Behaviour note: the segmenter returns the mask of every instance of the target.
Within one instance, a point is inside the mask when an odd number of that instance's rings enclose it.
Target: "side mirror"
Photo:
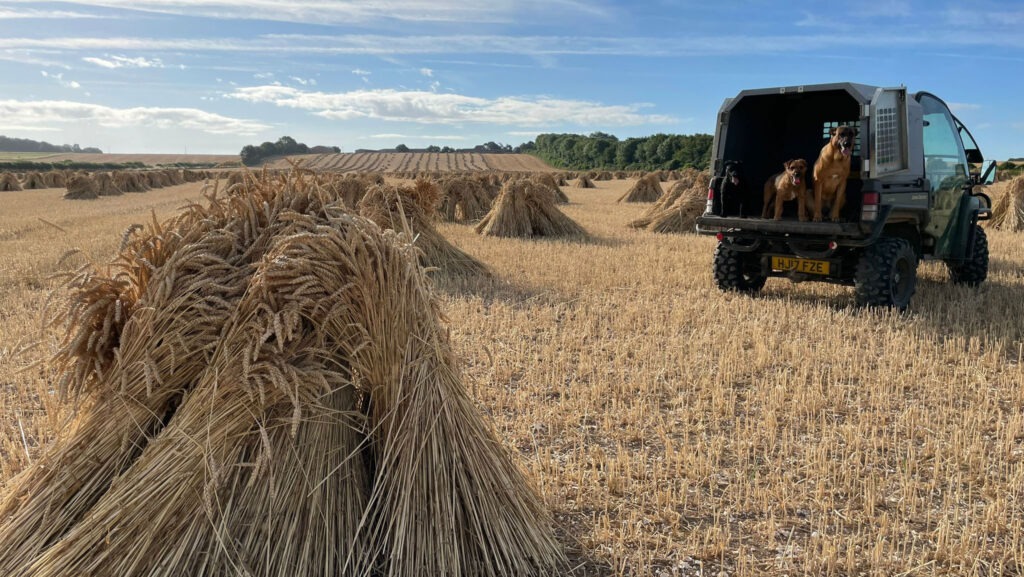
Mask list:
[[[984,162],[981,169],[981,172],[977,179],[977,184],[989,185],[995,182],[996,174],[996,160],[990,160]]]

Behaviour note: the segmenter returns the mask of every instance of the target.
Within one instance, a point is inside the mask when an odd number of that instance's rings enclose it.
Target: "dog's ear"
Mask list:
[[[837,131],[837,127],[834,126],[830,128],[829,134],[833,136],[835,135]]]
[[[785,168],[789,169],[794,161],[793,159],[792,159],[785,161],[784,166]]]

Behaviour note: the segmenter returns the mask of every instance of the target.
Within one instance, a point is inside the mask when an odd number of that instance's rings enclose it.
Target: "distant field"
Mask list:
[[[182,163],[213,163],[236,162],[240,161],[238,155],[165,154],[110,154],[88,153],[34,153],[0,152],[0,162],[6,161],[29,160],[43,162],[61,162],[65,161],[99,163],[117,163],[140,162],[148,165]]]
[[[38,160],[46,157],[53,156],[53,153],[25,152],[18,152],[0,151],[0,162],[7,161]]]
[[[317,170],[327,170],[344,172],[355,171],[397,172],[420,171],[527,171],[531,172],[556,170],[535,156],[523,154],[436,153],[417,153],[366,152],[362,153],[318,154],[288,156],[268,160],[267,165],[273,168],[289,168],[288,160],[301,161],[306,168]]]

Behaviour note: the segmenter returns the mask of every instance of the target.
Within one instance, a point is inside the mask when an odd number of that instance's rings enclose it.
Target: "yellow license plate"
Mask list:
[[[826,261],[812,260],[787,257],[772,257],[771,263],[774,270],[824,275],[830,274],[830,262]]]

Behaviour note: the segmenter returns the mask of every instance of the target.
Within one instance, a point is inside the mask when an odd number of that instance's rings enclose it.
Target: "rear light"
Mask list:
[[[830,241],[828,244],[829,249],[834,251],[838,248],[838,244],[834,241]]]
[[[713,200],[714,196],[714,191],[713,187],[709,187],[707,196],[707,200]]]
[[[722,241],[724,238],[724,234],[720,232],[716,234],[716,238],[718,241]]]
[[[876,192],[867,192],[862,195],[862,210],[861,221],[873,221],[877,219],[878,213],[878,207],[880,200],[880,195]]]

